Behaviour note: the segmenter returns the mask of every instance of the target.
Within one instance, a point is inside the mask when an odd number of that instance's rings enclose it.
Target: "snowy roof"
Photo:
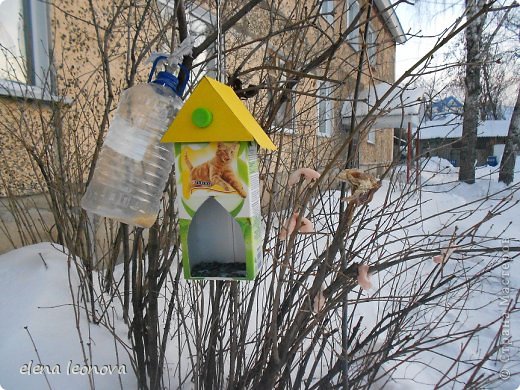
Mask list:
[[[420,138],[423,139],[446,138],[452,139],[462,137],[462,117],[454,115],[448,115],[441,119],[423,122],[420,127]],[[479,137],[503,137],[507,136],[510,121],[510,117],[504,120],[488,120],[480,122],[478,126],[477,135]]]
[[[414,126],[418,126],[423,117],[424,107],[424,88],[418,88],[409,87],[405,88],[397,87],[384,99],[381,99],[390,89],[393,85],[384,83],[378,83],[380,84],[370,85],[368,89],[361,91],[358,96],[358,102],[356,108],[356,118],[358,122],[366,116],[373,108],[379,100],[382,100],[372,114],[373,119],[370,128],[395,128],[406,127],[408,122],[411,122]],[[353,103],[352,98],[343,104],[341,111],[342,122],[345,125],[349,127],[353,109]]]

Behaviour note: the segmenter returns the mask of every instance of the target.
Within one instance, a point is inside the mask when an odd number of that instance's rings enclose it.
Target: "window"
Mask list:
[[[214,31],[216,23],[216,18],[214,14],[200,6],[190,2],[187,6],[187,19],[190,36],[195,37],[195,46],[201,44],[209,34]],[[212,44],[198,56],[191,69],[187,91],[192,86],[196,85],[206,75],[216,79],[217,75],[217,66],[216,45]],[[158,3],[165,19],[175,17],[175,4],[173,0],[163,0]],[[165,41],[160,51],[168,53],[173,49],[169,46],[170,43]]]
[[[294,95],[293,91],[282,90],[288,79],[286,69],[289,68],[289,63],[281,59],[273,52],[271,52],[264,63],[272,69],[268,71],[266,83],[268,87],[267,91],[270,108],[270,112],[276,110],[271,127],[274,131],[279,130],[289,134],[294,133],[295,127],[295,121],[296,111]]]
[[[47,2],[32,0],[0,0],[0,93],[19,96],[24,96],[17,94],[22,92],[22,85],[44,88],[48,85],[49,55]]]
[[[367,49],[367,56],[369,63],[373,65],[376,63],[377,47],[377,34],[370,23],[367,27],[368,31],[367,32],[367,43],[366,41]]]
[[[351,28],[352,25],[354,25],[354,21],[356,17],[360,11],[360,8],[358,0],[348,0],[348,6],[346,15],[347,21],[347,28]],[[357,25],[359,25],[359,18],[357,23],[356,21],[356,26],[347,36],[348,41],[355,51],[359,50],[360,42],[360,38],[359,29]]]
[[[332,133],[333,107],[332,100],[330,100],[331,94],[331,89],[330,82],[325,81],[323,82],[319,82],[317,92],[317,99],[318,135],[325,136],[330,136]]]
[[[374,129],[370,129],[367,136],[367,142],[373,144],[377,143],[376,142],[376,130]]]
[[[207,35],[211,34],[216,28],[216,16],[211,12],[202,7],[190,2],[187,10],[188,12],[188,16],[189,32],[191,36],[196,37],[195,42],[195,47],[201,43],[206,39]],[[212,44],[211,46],[198,56],[191,72],[193,81],[194,84],[198,83],[203,76],[206,75],[213,78],[217,78],[217,56],[216,45]],[[224,69],[226,64],[222,64]]]
[[[332,24],[334,20],[334,1],[332,0],[322,0],[320,8],[320,13],[325,19],[329,24]]]

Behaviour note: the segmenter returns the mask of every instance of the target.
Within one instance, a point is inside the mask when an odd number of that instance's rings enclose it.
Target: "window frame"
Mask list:
[[[0,78],[0,95],[21,98],[26,98],[47,101],[55,101],[59,100],[56,96],[52,95],[53,89],[52,79],[50,76],[50,50],[49,7],[46,2],[39,0],[23,0],[21,3],[22,7],[24,27],[23,31],[26,42],[26,63],[27,81],[23,82],[15,80]]]
[[[359,0],[348,0],[346,14],[346,23],[347,29],[352,24],[354,19],[361,9],[360,5]],[[359,26],[347,35],[347,43],[356,51],[360,50],[361,44],[361,35],[359,31]]]
[[[197,31],[191,30],[195,22],[199,22],[205,25],[206,28],[211,28],[216,29],[216,16],[210,11],[196,4],[191,4],[186,10],[189,15],[194,19],[189,23],[190,31],[190,35],[194,35]],[[206,55],[205,68],[202,69],[204,73],[201,73],[201,77],[196,80],[191,80],[190,83],[197,84],[203,76],[208,76],[217,79],[217,67],[216,48],[216,44],[212,44],[202,53]],[[202,66],[202,64],[198,64],[194,69]],[[224,70],[226,68],[225,63],[223,63]],[[204,40],[207,36],[203,34]]]
[[[296,133],[296,102],[294,93],[292,90],[288,92],[288,99],[286,102],[282,102],[275,115],[272,123],[270,127],[270,131],[275,132],[279,130],[281,133],[291,135]],[[267,71],[267,86],[277,88],[277,86],[284,84],[288,79],[285,71],[283,70],[287,62],[283,59],[273,50],[269,50],[267,61],[271,61],[271,65],[278,68],[275,75],[273,71]],[[274,96],[271,88],[267,88],[267,94],[268,98],[271,102]],[[284,111],[283,116],[279,118],[281,111]]]
[[[367,26],[368,31],[367,32],[366,53],[369,64],[374,65],[377,63],[377,33],[372,24],[373,23],[368,23]]]
[[[320,6],[320,15],[326,20],[328,24],[332,25],[334,21],[334,11],[335,7],[334,0],[322,0]]]
[[[330,81],[325,81],[317,80],[317,94],[316,98],[317,102],[316,109],[317,107],[317,135],[323,137],[332,137],[332,131],[334,115],[333,108],[333,102],[330,98],[332,94],[332,87]],[[323,122],[325,130],[325,132],[321,132],[322,119],[321,121],[322,111],[322,103],[325,107],[325,111],[323,114],[324,118]]]
[[[196,37],[195,46],[206,38],[207,29],[216,28],[216,16],[209,10],[195,3],[186,4],[186,14],[188,19],[189,35]],[[204,76],[208,76],[217,79],[216,48],[215,42],[201,53],[205,58],[198,57],[197,61],[192,68],[185,93],[187,98],[190,94],[190,92],[196,84],[197,85]],[[173,0],[159,0],[160,12],[167,18],[172,16],[174,12],[174,4]],[[193,29],[198,26],[202,26],[205,31],[200,32]],[[164,47],[163,52],[170,52],[170,47]]]
[[[370,128],[367,134],[367,143],[374,145],[376,144],[376,129]]]

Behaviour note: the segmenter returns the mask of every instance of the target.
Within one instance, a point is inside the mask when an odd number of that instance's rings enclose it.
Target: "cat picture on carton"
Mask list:
[[[254,280],[263,263],[258,163],[257,158],[257,145],[273,150],[277,149],[231,88],[208,77],[204,77],[194,90],[179,112],[161,142],[172,142],[174,151],[177,194],[176,200],[179,211],[179,227],[184,275],[186,279],[213,279]]]
[[[227,192],[231,193],[236,191],[242,198],[246,198],[247,194],[242,183],[233,168],[233,163],[236,163],[237,152],[240,145],[236,143],[227,143],[219,142],[214,157],[207,161],[194,167],[188,155],[188,150],[185,150],[184,161],[190,174],[191,192],[197,189],[206,189],[210,188],[217,191]]]
[[[185,269],[185,276],[192,278],[231,278],[245,279],[253,277],[256,265],[251,266],[248,274],[247,259],[256,257],[257,243],[255,237],[260,231],[260,212],[251,207],[251,198],[256,196],[258,185],[258,172],[254,164],[248,165],[249,153],[256,153],[256,148],[251,148],[248,142],[231,143],[211,142],[207,143],[190,143],[176,144],[175,149],[176,162],[178,167],[177,184],[178,189],[183,189],[180,193],[180,221],[181,243],[189,255],[189,261]]]

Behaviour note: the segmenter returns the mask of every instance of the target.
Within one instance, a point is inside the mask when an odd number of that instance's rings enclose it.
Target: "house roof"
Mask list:
[[[235,93],[232,88],[209,77],[205,76],[196,87],[179,112],[160,142],[194,143],[199,142],[222,142],[255,141],[262,147],[274,151],[276,147]],[[197,120],[193,119],[194,113],[201,110],[204,114],[210,112],[207,123],[196,125]]]
[[[411,122],[414,126],[418,126],[423,117],[424,109],[423,88],[403,88],[397,87],[385,98],[373,112],[373,121],[370,125],[371,128],[395,128],[406,127],[407,123]],[[380,84],[371,85],[366,89],[361,91],[358,96],[358,100],[356,108],[356,117],[358,122],[367,115],[381,98],[393,85],[385,83],[378,83]],[[341,112],[343,125],[348,127],[350,124],[353,108],[352,98],[343,104]]]
[[[394,6],[389,0],[375,0],[375,4],[381,15],[383,19],[385,24],[389,29],[396,43],[403,43],[406,41],[406,37],[402,27],[398,18],[395,11]]]
[[[463,105],[458,99],[453,96],[449,96],[445,98],[437,100],[432,103],[432,111],[438,114],[447,114],[462,111]]]
[[[446,115],[444,118],[431,121],[425,121],[420,127],[420,139],[430,139],[439,138],[454,139],[462,137],[462,119],[460,116],[452,115]],[[487,120],[479,123],[477,132],[477,136],[481,138],[492,137],[503,137],[507,136],[511,117],[504,120]]]

